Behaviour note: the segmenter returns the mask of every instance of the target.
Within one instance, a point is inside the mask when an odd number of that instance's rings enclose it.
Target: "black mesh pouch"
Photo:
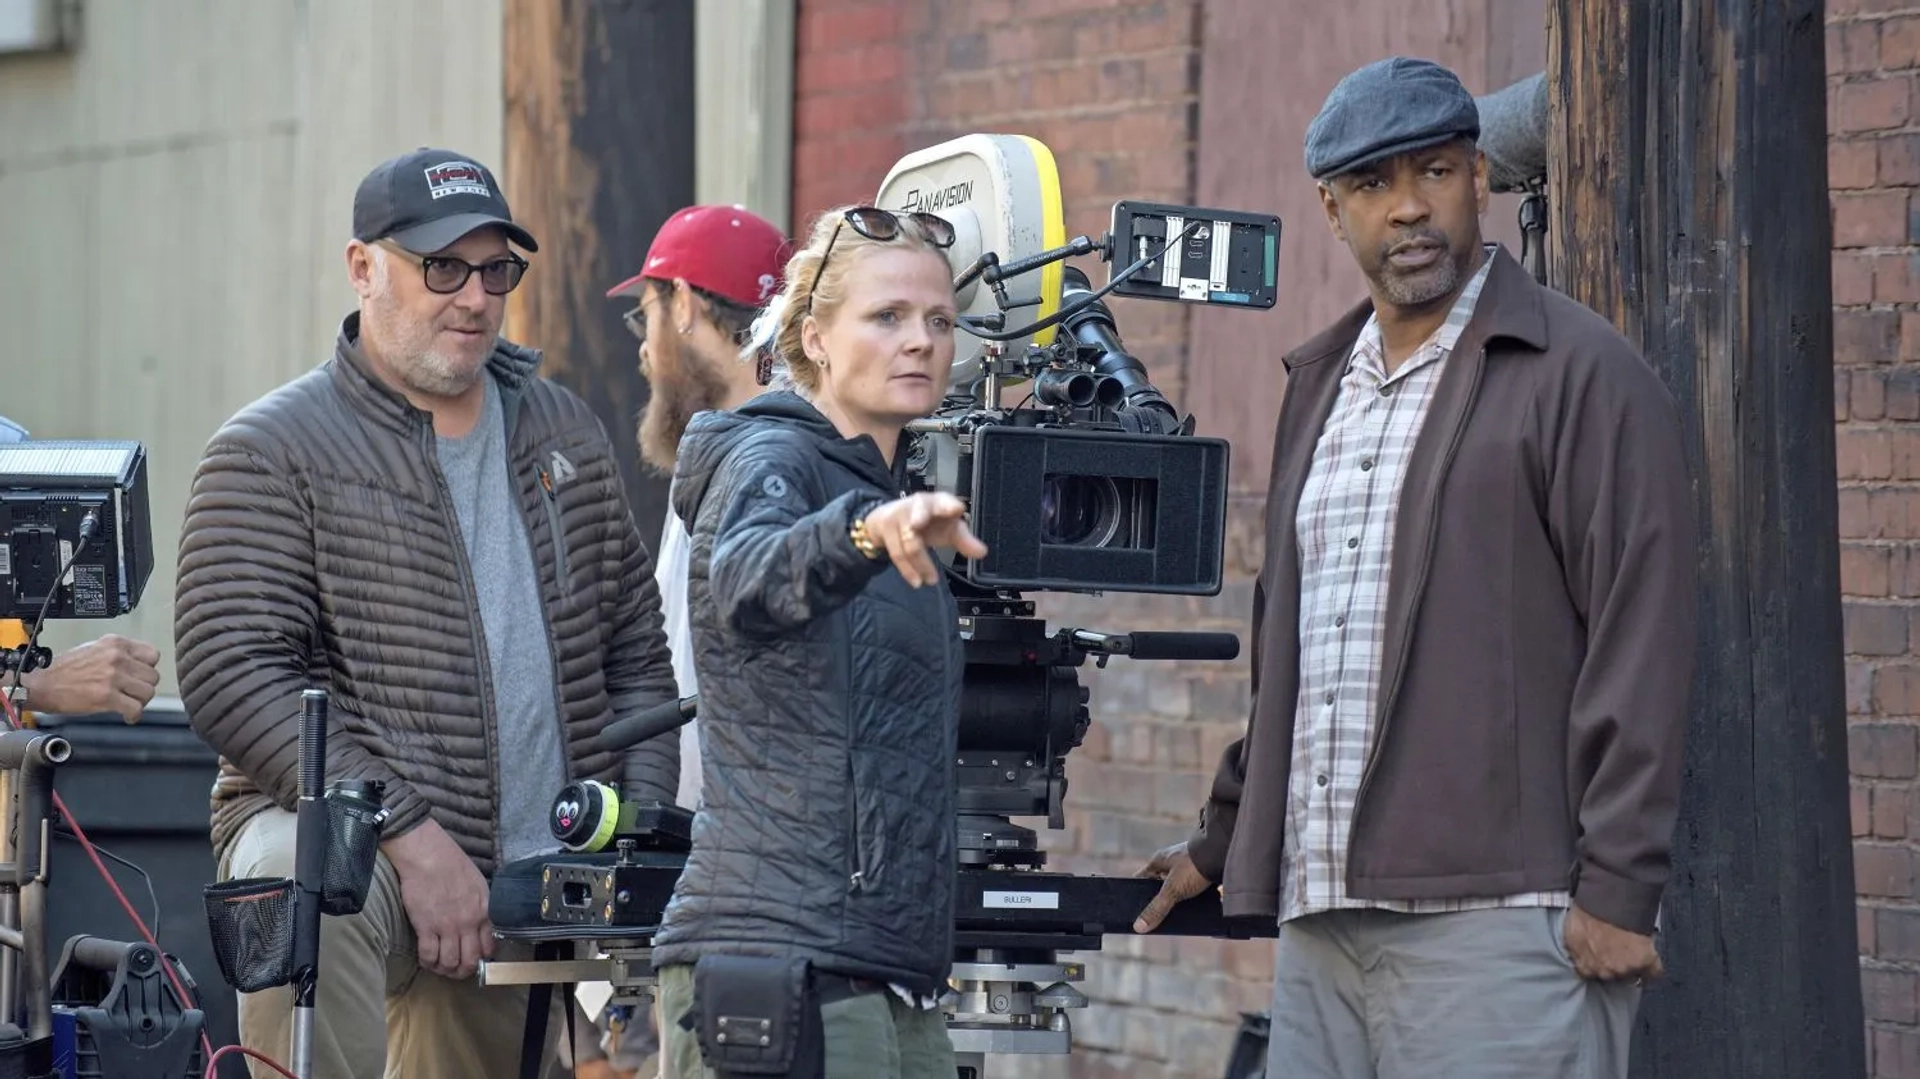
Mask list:
[[[295,888],[293,880],[286,878],[243,878],[206,885],[203,892],[213,949],[224,979],[238,992],[251,993],[288,984],[292,977]]]

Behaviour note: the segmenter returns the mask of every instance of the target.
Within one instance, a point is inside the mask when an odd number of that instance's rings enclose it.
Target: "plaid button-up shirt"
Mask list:
[[[1345,894],[1348,840],[1360,785],[1376,739],[1389,574],[1400,492],[1406,468],[1448,358],[1474,310],[1492,262],[1490,255],[1461,293],[1441,327],[1389,376],[1378,322],[1370,318],[1354,346],[1331,413],[1319,437],[1296,515],[1301,577],[1299,683],[1289,784],[1282,886],[1282,920],[1339,908],[1378,908],[1412,913],[1443,912],[1494,907],[1567,905],[1566,893],[1535,893],[1456,900],[1393,901],[1355,898]]]

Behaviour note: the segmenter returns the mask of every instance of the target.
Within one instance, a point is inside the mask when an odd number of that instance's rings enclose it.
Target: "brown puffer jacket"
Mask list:
[[[431,418],[372,378],[356,348],[358,315],[346,318],[333,359],[239,411],[212,437],[193,480],[179,547],[174,640],[180,689],[193,727],[222,757],[213,795],[212,836],[219,857],[244,821],[271,802],[291,810],[299,792],[297,719],[301,690],[317,686],[330,691],[327,779],[372,778],[386,782],[387,837],[400,835],[432,815],[489,876],[497,862],[494,816],[499,773],[513,762],[496,760],[493,705],[464,548],[437,464]],[[591,744],[607,723],[669,699],[676,691],[649,554],[640,541],[604,427],[579,397],[535,375],[539,353],[502,341],[488,362],[500,381],[508,424],[508,448],[549,618],[547,627],[524,626],[530,646],[549,631],[566,740],[569,777],[621,782],[626,795],[672,801],[678,778],[677,732],[617,754]]]

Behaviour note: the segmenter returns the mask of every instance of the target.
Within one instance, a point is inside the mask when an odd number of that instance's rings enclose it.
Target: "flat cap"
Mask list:
[[[1481,129],[1476,101],[1451,71],[1430,61],[1395,56],[1371,63],[1347,75],[1335,86],[1308,129],[1305,141],[1306,171],[1318,181],[1397,155],[1463,137],[1477,140]]]

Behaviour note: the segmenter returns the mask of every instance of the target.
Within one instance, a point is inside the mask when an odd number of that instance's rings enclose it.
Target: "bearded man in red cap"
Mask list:
[[[631,296],[638,302],[624,317],[640,342],[640,364],[651,391],[637,430],[642,460],[661,475],[672,476],[680,439],[693,415],[701,411],[734,409],[764,390],[771,370],[761,357],[745,355],[753,319],[780,290],[783,265],[791,249],[787,237],[771,222],[739,206],[704,205],[686,208],[673,214],[656,234],[639,273],[608,291],[608,297]],[[676,515],[667,513],[654,565],[679,692],[682,697],[697,693],[686,606],[688,533]],[[682,728],[679,805],[695,810],[699,798],[700,760],[694,723]]]

